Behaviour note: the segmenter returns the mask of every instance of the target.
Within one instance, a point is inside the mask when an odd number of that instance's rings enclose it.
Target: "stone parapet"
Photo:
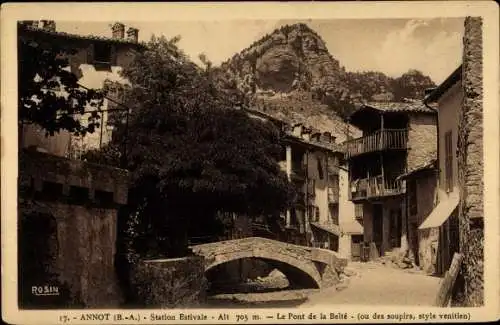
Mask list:
[[[195,307],[200,305],[206,298],[206,280],[204,276],[204,261],[203,257],[193,256],[180,258],[149,260],[141,261],[135,268],[132,273],[131,282],[139,301],[145,305],[139,307],[156,308],[176,308]]]
[[[198,255],[204,257],[206,271],[211,270],[220,265],[236,260],[246,258],[253,258],[262,259],[266,261],[277,268],[286,275],[292,285],[299,287],[325,287],[333,285],[338,281],[338,276],[347,264],[347,260],[338,256],[338,254],[332,251],[291,244],[279,241],[258,237],[248,237],[248,238],[198,245],[192,247],[193,252]]]
[[[19,153],[19,174],[20,186],[25,188],[33,187],[35,191],[42,192],[44,182],[62,185],[61,195],[68,195],[71,187],[85,188],[89,190],[89,200],[94,200],[96,191],[112,193],[112,198],[114,203],[122,205],[127,203],[128,189],[128,179],[129,175],[128,171],[104,165],[69,159],[36,151],[24,150]]]

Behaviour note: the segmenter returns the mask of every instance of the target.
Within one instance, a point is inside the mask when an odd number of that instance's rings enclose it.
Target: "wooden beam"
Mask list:
[[[446,307],[451,297],[452,290],[456,281],[460,268],[463,257],[460,253],[455,253],[451,264],[449,269],[446,273],[441,283],[435,302],[435,306],[442,307]]]

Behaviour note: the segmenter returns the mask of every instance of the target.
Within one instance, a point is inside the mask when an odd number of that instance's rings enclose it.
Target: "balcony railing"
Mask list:
[[[366,153],[386,150],[407,149],[407,129],[385,129],[383,130],[379,130],[369,135],[359,138],[347,141],[345,144],[346,156],[348,158]]]
[[[396,195],[404,193],[405,187],[400,183],[402,182],[391,179],[383,179],[382,175],[379,176],[361,179],[351,182],[349,194],[351,200],[359,200],[373,198]]]

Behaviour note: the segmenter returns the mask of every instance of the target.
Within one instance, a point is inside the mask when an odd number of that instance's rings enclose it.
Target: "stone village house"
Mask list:
[[[23,125],[20,129],[18,190],[19,258],[19,304],[21,308],[39,308],[43,306],[76,307],[118,307],[121,297],[114,267],[116,244],[117,215],[119,207],[127,203],[128,185],[128,171],[78,160],[80,153],[75,148],[83,150],[98,147],[110,138],[112,130],[106,126],[108,115],[103,112],[104,125],[93,134],[77,141],[67,132],[61,132],[51,137],[45,137],[45,132],[35,125]],[[90,88],[114,88],[116,92],[107,94],[119,99],[117,92],[125,82],[119,75],[119,70],[133,59],[133,53],[142,47],[137,41],[138,29],[129,28],[125,39],[125,25],[118,23],[114,24],[111,31],[112,37],[81,36],[58,32],[54,21],[32,21],[18,36],[39,44],[62,44],[77,49],[77,53],[69,58],[69,68],[78,78],[81,85]],[[57,287],[61,296],[61,301],[48,301],[46,297],[37,297],[32,294],[31,287],[41,285]],[[103,110],[114,106],[105,99]],[[48,268],[39,269],[40,265],[48,265]],[[85,122],[85,115],[80,118]]]
[[[35,147],[55,155],[79,159],[86,150],[99,148],[110,140],[113,127],[108,123],[109,117],[115,112],[109,112],[105,110],[118,108],[116,103],[108,100],[110,98],[120,102],[125,88],[129,82],[120,76],[120,71],[132,61],[134,53],[144,46],[138,42],[138,30],[131,27],[126,31],[127,35],[125,38],[125,25],[118,23],[113,24],[110,31],[111,37],[106,37],[87,35],[77,35],[57,31],[55,21],[31,21],[19,37],[27,39],[42,44],[61,44],[77,50],[76,54],[69,56],[69,70],[78,77],[78,84],[88,88],[105,90],[106,94],[102,107],[101,120],[102,127],[97,128],[95,132],[84,137],[77,137],[64,130],[50,137],[45,137],[45,132],[34,125],[23,124],[20,139],[23,147]],[[78,117],[85,124],[90,112]],[[89,111],[93,110],[89,106]]]
[[[363,223],[365,247],[370,245],[370,249],[364,249],[363,260],[394,254],[401,256],[417,251],[419,218],[413,210],[415,204],[408,206],[406,193],[408,188],[400,176],[420,169],[436,156],[436,111],[426,106],[420,101],[408,101],[399,103],[383,102],[364,104],[350,116],[349,122],[363,131],[362,137],[345,141],[346,158],[349,166],[349,199],[355,203],[355,216]]]
[[[459,130],[459,119],[460,107],[463,100],[463,91],[460,84],[462,67],[459,67],[438,87],[427,95],[424,101],[426,105],[435,102],[438,115],[437,159],[429,156],[429,161],[420,167],[402,176],[401,179],[406,179],[407,189],[408,214],[418,225],[418,235],[419,244],[414,247],[415,263],[428,273],[442,276],[448,270],[454,253],[459,251],[458,206],[459,202],[458,165],[457,149]]]
[[[425,102],[435,107],[438,113],[438,159],[436,167],[437,173],[432,173],[425,177],[415,175],[417,201],[419,208],[426,191],[432,192],[432,185],[425,188],[422,184],[434,183],[431,174],[437,175],[438,184],[437,191],[437,204],[419,227],[422,247],[428,247],[431,240],[431,251],[427,250],[421,254],[429,271],[442,275],[448,268],[454,253],[459,251],[463,256],[461,270],[452,299],[453,304],[469,306],[481,306],[484,301],[483,293],[484,283],[483,267],[484,263],[483,169],[482,82],[482,23],[480,18],[467,17],[465,21],[463,62],[446,80],[426,96]],[[425,203],[425,211],[430,206]]]
[[[354,218],[354,205],[348,199],[348,173],[343,158],[343,147],[335,141],[336,137],[329,132],[320,132],[307,127],[300,123],[292,125],[262,110],[252,109],[246,109],[251,117],[271,122],[278,126],[283,132],[283,159],[280,164],[290,180],[297,188],[299,195],[293,208],[283,212],[285,235],[284,240],[292,243],[329,249],[335,251],[348,258],[359,258],[363,230],[362,225]]]
[[[484,277],[483,273],[484,257],[483,175],[482,92],[482,23],[480,18],[468,17],[465,20],[463,63],[441,84],[428,92],[424,100],[424,105],[437,111],[437,138],[432,142],[428,142],[428,155],[415,164],[397,179],[406,185],[406,210],[409,242],[408,249],[416,264],[428,273],[442,276],[449,269],[454,253],[460,252],[463,256],[463,261],[452,299],[453,304],[468,306],[479,306],[483,304]],[[425,131],[421,127],[414,129],[418,132],[428,132],[424,137],[430,141],[431,129],[430,123]],[[408,133],[408,150],[415,148],[410,145],[411,137]],[[431,150],[437,147],[437,158]],[[411,158],[409,150],[407,159]]]

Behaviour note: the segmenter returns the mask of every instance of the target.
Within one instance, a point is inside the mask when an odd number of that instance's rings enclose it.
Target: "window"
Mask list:
[[[98,42],[98,43],[94,44],[94,60],[95,62],[104,63],[111,63],[111,45],[106,43],[102,43]]]
[[[321,165],[321,160],[318,156],[317,161],[317,167],[318,171],[319,179],[323,179],[324,175],[323,172],[322,163]]]
[[[309,179],[307,185],[307,192],[308,196],[313,197],[315,197],[315,189],[316,191],[315,184],[315,180],[313,179]]]
[[[408,188],[407,190],[409,203],[408,201],[409,207],[409,211],[410,215],[415,215],[418,213],[417,202],[417,191],[416,180],[409,180],[408,183]]]
[[[449,131],[445,133],[445,139],[444,143],[445,147],[445,184],[446,190],[447,192],[451,192],[453,188],[454,184],[453,183],[453,150],[452,135],[452,131]]]
[[[318,207],[316,206],[310,206],[309,209],[309,214],[310,222],[319,222],[320,220],[320,212]]]
[[[355,218],[359,220],[362,220],[363,218],[363,204],[355,204]]]

